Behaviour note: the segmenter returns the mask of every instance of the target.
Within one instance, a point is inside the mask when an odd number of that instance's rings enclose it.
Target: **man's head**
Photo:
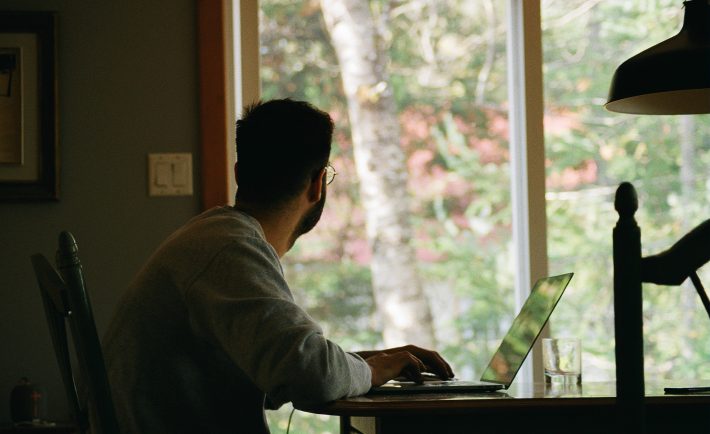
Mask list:
[[[236,134],[237,168],[237,201],[267,208],[282,206],[295,197],[320,173],[327,164],[330,152],[333,129],[333,123],[329,115],[306,102],[282,99],[256,103],[247,107],[241,119],[237,121]]]

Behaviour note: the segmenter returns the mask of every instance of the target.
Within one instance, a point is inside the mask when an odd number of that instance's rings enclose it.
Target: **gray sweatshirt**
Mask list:
[[[370,387],[371,373],[365,361],[355,354],[347,353],[324,337],[321,328],[295,303],[284,277],[278,255],[266,239],[259,223],[252,217],[228,207],[210,209],[193,219],[167,239],[152,256],[121,299],[103,341],[104,351],[112,394],[123,433],[238,433],[240,412],[253,412],[262,405],[264,393],[275,408],[291,400],[296,407],[305,407],[344,397],[366,393]],[[255,409],[245,409],[244,400],[259,402]]]

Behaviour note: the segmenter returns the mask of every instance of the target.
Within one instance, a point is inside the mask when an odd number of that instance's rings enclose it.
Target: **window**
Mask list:
[[[437,345],[457,365],[460,376],[477,376],[515,313],[515,277],[525,266],[515,262],[518,255],[531,259],[531,276],[545,275],[549,251],[550,275],[574,270],[577,274],[551,320],[552,335],[576,335],[583,339],[585,380],[614,378],[611,232],[617,217],[613,209],[613,194],[620,181],[632,181],[639,191],[640,207],[638,215],[645,255],[662,251],[710,214],[710,186],[705,169],[710,162],[710,118],[706,116],[637,116],[609,113],[602,109],[614,69],[624,59],[674,34],[679,29],[682,10],[677,0],[574,0],[508,1],[510,16],[501,2],[490,0],[425,0],[390,3],[383,0],[369,0],[364,22],[379,38],[374,43],[386,79],[364,83],[349,95],[374,104],[390,93],[398,138],[386,143],[402,155],[379,160],[391,175],[406,176],[407,236],[421,291],[427,302]],[[260,4],[260,43],[242,45],[255,50],[242,65],[252,68],[258,63],[263,98],[287,96],[305,99],[329,111],[338,125],[332,160],[340,174],[330,190],[323,223],[300,241],[284,261],[297,298],[326,327],[328,335],[348,349],[379,346],[386,323],[373,295],[372,247],[366,230],[368,217],[361,177],[356,165],[348,94],[341,82],[341,63],[317,1],[263,0]],[[708,375],[710,326],[692,287],[673,288],[644,286],[646,377],[676,379]],[[538,68],[544,70],[544,169],[529,163],[543,154],[536,147],[537,118],[529,116],[543,103],[533,80],[524,91],[508,93],[510,75],[515,89]],[[336,432],[337,421],[322,422],[319,416],[298,415],[299,432]],[[546,216],[525,216],[544,208],[533,203],[543,189],[534,180],[545,175]],[[249,9],[250,16],[242,15],[241,36],[253,30],[257,10]],[[285,426],[288,412],[271,418],[273,431]],[[536,57],[535,37],[541,30],[544,59]],[[528,247],[514,244],[515,234],[527,230]],[[528,116],[513,129],[515,105]],[[239,96],[258,88],[255,73],[243,79],[252,81]],[[514,137],[526,144],[523,154],[515,154]],[[516,185],[530,192],[517,198],[511,193]],[[710,274],[705,268],[700,279],[709,283]],[[244,0],[240,11],[255,4]],[[356,124],[375,125],[370,119]]]
[[[343,20],[329,1],[321,8],[317,2],[272,0],[260,2],[260,82],[262,98],[290,97],[307,100],[329,112],[337,124],[331,161],[340,174],[328,190],[328,202],[320,226],[301,239],[282,262],[297,300],[326,328],[326,335],[347,349],[379,348],[410,342],[437,348],[454,364],[460,377],[478,378],[508,327],[523,297],[515,293],[529,290],[528,261],[531,255],[514,242],[514,225],[525,229],[521,237],[527,237],[527,182],[521,173],[511,174],[511,154],[519,155],[516,164],[527,165],[526,155],[510,145],[511,130],[525,138],[525,107],[518,107],[517,126],[511,128],[509,76],[522,80],[522,59],[509,62],[508,46],[514,46],[522,56],[522,1],[512,1],[513,21],[505,4],[488,0],[364,2],[349,11],[352,21]],[[273,427],[286,425],[287,411],[270,418]],[[297,424],[318,424],[318,417],[299,415]],[[525,188],[512,195],[511,178]],[[512,92],[518,105],[526,99]],[[510,31],[510,22],[518,23],[515,33]],[[328,430],[311,426],[302,430]],[[511,74],[510,68],[521,68],[517,74]]]
[[[635,214],[641,229],[643,255],[660,253],[710,215],[710,192],[706,169],[710,160],[710,119],[709,115],[689,116],[636,116],[608,112],[603,107],[614,70],[625,59],[677,33],[680,29],[683,11],[678,1],[627,0],[623,2],[548,0],[542,2],[542,18],[545,78],[545,118],[547,169],[547,207],[550,265],[552,273],[572,269],[576,271],[574,290],[566,294],[551,320],[552,334],[570,334],[582,338],[584,349],[584,380],[610,380],[615,378],[613,323],[612,229],[618,217],[613,208],[614,191],[621,181],[631,181],[639,193],[639,211]],[[696,378],[708,375],[710,324],[694,288],[687,282],[681,287],[644,286],[645,372],[647,380]],[[706,268],[700,279],[709,283],[710,275]]]

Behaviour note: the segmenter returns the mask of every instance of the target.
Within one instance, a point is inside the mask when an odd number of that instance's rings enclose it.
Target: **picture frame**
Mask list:
[[[22,201],[59,200],[58,120],[57,109],[57,60],[56,13],[46,11],[30,12],[0,11],[0,201]]]

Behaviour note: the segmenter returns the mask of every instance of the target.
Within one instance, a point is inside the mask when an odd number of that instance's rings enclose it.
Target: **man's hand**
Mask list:
[[[394,348],[381,351],[367,351],[357,353],[364,358],[370,367],[372,374],[372,386],[379,386],[396,377],[403,376],[416,382],[422,382],[422,372],[431,372],[443,379],[449,379],[455,376],[450,366],[437,352],[410,345],[402,347]]]

